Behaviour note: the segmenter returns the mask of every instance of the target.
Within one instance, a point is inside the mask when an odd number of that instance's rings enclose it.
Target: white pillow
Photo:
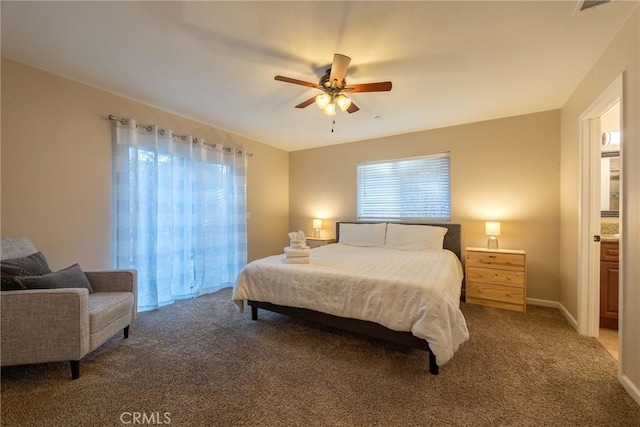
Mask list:
[[[386,229],[387,225],[386,223],[365,224],[341,223],[339,231],[339,243],[355,246],[363,246],[380,247],[384,246],[385,242]]]
[[[389,248],[411,251],[438,250],[442,250],[444,237],[448,230],[444,227],[421,225],[388,224],[387,228],[386,243],[386,247]]]

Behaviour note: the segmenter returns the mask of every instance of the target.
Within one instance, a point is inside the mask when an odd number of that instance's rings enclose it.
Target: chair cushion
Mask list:
[[[89,295],[88,305],[90,333],[92,334],[107,326],[115,320],[127,316],[131,317],[132,310],[134,302],[134,296],[132,292],[96,292]]]
[[[45,258],[41,252],[37,252],[26,256],[17,258],[7,259],[0,261],[1,286],[1,290],[20,290],[27,289],[21,284],[16,282],[15,278],[21,276],[39,276],[52,273]]]

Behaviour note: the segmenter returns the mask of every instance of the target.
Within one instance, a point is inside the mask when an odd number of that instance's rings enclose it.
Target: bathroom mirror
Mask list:
[[[601,217],[619,217],[620,193],[620,151],[602,152],[601,165]]]

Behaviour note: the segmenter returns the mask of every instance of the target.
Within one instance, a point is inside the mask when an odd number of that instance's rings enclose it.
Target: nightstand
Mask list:
[[[335,238],[325,238],[307,237],[306,240],[306,244],[311,248],[315,248],[329,244],[335,243],[336,242]]]
[[[522,312],[526,312],[526,252],[521,250],[493,249],[467,247],[466,252],[466,302]]]

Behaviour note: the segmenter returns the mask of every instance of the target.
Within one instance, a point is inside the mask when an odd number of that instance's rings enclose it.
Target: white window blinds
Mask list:
[[[359,162],[357,168],[357,214],[359,219],[385,220],[396,219],[415,219],[450,220],[450,152],[383,161],[367,162]]]

